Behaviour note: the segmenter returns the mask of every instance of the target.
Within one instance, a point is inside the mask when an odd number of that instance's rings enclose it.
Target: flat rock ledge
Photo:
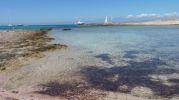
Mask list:
[[[14,30],[0,30],[0,71],[6,70],[7,67],[12,67],[9,65],[12,65],[12,61],[14,63],[16,59],[24,59],[24,58],[33,56],[34,57],[42,57],[41,53],[47,51],[55,50],[65,48],[68,46],[60,44],[54,44],[50,42],[55,39],[50,37],[49,37],[47,33],[52,29],[39,29],[35,30],[29,29],[16,29]]]

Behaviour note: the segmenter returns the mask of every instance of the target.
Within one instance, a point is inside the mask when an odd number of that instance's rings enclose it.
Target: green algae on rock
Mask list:
[[[16,30],[1,30],[0,33],[0,69],[1,71],[6,70],[6,67],[13,64],[9,64],[13,62],[14,64],[16,60],[14,59],[20,58],[31,57],[29,56],[36,57],[41,57],[40,53],[43,52],[51,50],[53,50],[65,48],[67,47],[66,45],[56,44],[50,43],[54,38],[49,37],[47,33],[52,29],[46,29],[32,30],[28,29],[30,30],[14,29]]]

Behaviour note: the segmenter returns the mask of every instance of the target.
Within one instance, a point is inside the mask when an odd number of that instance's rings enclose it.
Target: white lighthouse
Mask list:
[[[106,16],[104,23],[108,23],[108,17]]]

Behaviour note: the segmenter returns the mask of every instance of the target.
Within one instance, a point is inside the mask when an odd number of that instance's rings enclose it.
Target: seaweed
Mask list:
[[[130,92],[134,87],[141,86],[149,88],[153,91],[156,96],[169,97],[173,96],[174,95],[179,94],[179,85],[176,84],[176,85],[169,86],[164,84],[160,81],[154,81],[149,75],[155,74],[158,75],[162,75],[175,73],[179,73],[179,71],[175,69],[169,68],[160,68],[157,66],[162,65],[167,65],[166,63],[158,59],[150,59],[152,60],[141,62],[137,62],[129,61],[129,65],[127,66],[114,66],[111,68],[95,66],[85,66],[81,71],[84,75],[85,76],[84,80],[85,80],[89,83],[91,87],[94,87],[98,89],[109,91],[120,92],[125,92],[122,90],[118,88],[122,86],[127,86],[128,88],[127,92]],[[178,80],[173,80],[174,82],[178,82]]]

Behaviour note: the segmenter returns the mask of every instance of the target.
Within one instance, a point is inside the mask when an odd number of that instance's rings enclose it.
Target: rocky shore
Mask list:
[[[30,30],[14,29],[16,30],[0,30],[0,69],[1,71],[5,70],[9,67],[13,67],[10,65],[14,65],[13,63],[19,62],[16,60],[20,60],[23,59],[27,57],[42,57],[41,52],[58,49],[64,48],[68,47],[66,45],[56,44],[52,44],[51,41],[53,40],[55,40],[47,35],[47,34],[50,29],[46,29],[32,30],[28,29]]]

